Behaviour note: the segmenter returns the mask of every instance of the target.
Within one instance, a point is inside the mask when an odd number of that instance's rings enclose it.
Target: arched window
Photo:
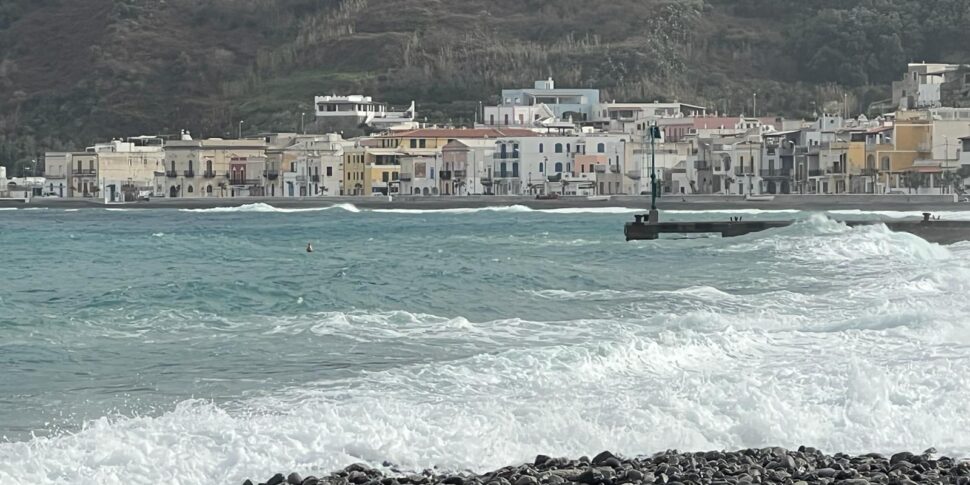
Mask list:
[[[187,189],[188,194],[189,193],[193,193],[194,191],[194,190],[193,186],[189,185]]]
[[[423,195],[427,196],[428,194],[429,196],[429,189],[426,187],[424,187],[423,190]]]
[[[563,164],[561,162],[557,162],[554,167],[555,167],[555,172],[557,173],[561,173],[563,168]]]
[[[413,190],[413,193],[416,195],[420,195],[421,193],[421,189],[417,187],[416,186]]]
[[[432,195],[438,195],[438,189],[437,187],[433,187],[431,190]]]
[[[543,153],[544,151],[544,144],[542,143],[541,142],[538,146],[538,151],[539,153]]]
[[[566,146],[566,153],[571,153],[571,145],[567,143]]]
[[[176,169],[175,167],[176,163],[173,159],[171,162],[171,172],[175,173]]]
[[[188,171],[191,172],[193,171],[193,162],[194,161],[190,160],[188,162]]]
[[[604,153],[605,151],[605,144],[603,143],[598,143],[597,146],[597,152],[600,153]]]
[[[580,166],[581,170],[581,173],[585,173],[585,168],[586,168],[585,164],[581,164]]]
[[[560,143],[556,143],[555,146],[555,153],[562,153],[563,151],[563,145]]]
[[[875,156],[871,154],[867,156],[866,164],[866,168],[872,170],[876,169],[875,168]]]
[[[213,192],[213,188],[212,185],[207,185],[206,189],[206,193],[209,194],[210,194]]]

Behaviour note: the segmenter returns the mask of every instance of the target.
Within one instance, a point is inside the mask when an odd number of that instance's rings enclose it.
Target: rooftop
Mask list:
[[[512,137],[524,137],[539,136],[536,132],[526,129],[504,128],[484,128],[462,129],[436,128],[429,129],[421,129],[392,134],[387,136],[389,138],[489,138]]]

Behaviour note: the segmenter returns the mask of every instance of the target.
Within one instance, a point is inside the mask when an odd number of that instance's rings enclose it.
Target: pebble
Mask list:
[[[800,447],[794,452],[776,446],[758,449],[683,453],[673,450],[629,459],[619,457],[608,451],[599,452],[591,459],[585,456],[575,460],[538,454],[533,462],[504,468],[480,475],[471,472],[449,473],[436,467],[407,475],[388,461],[383,462],[385,471],[392,466],[386,478],[381,469],[374,469],[365,464],[356,463],[321,478],[310,476],[303,478],[295,472],[284,478],[283,474],[276,474],[262,485],[333,485],[707,485],[914,485],[921,483],[948,485],[970,485],[970,462],[935,456],[937,450],[930,448],[919,454],[903,452],[886,456],[873,453],[855,456],[839,453],[828,455],[814,448]],[[246,480],[242,485],[253,485],[253,480]]]

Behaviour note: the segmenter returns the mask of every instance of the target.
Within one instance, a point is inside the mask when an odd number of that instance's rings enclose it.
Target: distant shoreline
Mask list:
[[[502,196],[415,197],[411,196],[395,197],[389,201],[387,197],[368,197],[268,198],[259,197],[243,198],[190,198],[170,199],[160,198],[137,202],[106,204],[86,199],[35,198],[28,202],[0,199],[0,208],[56,208],[71,209],[94,208],[167,209],[197,209],[240,206],[260,203],[279,208],[306,208],[327,207],[340,204],[351,204],[362,209],[411,209],[430,210],[493,207],[518,205],[536,209],[601,208],[642,208],[645,212],[650,206],[650,196],[615,196],[607,200],[591,200],[585,197],[565,197],[553,200],[539,200],[528,197]],[[953,196],[926,195],[917,196],[899,195],[858,195],[822,196],[784,195],[769,201],[747,201],[737,196],[666,196],[658,199],[657,205],[660,210],[704,210],[745,209],[818,211],[854,209],[898,211],[926,210],[933,211],[970,210],[970,203],[955,202]]]

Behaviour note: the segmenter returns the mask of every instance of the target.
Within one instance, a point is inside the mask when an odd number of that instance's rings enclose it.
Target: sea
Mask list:
[[[265,203],[220,209],[21,209],[0,211],[0,483],[183,484],[259,482],[277,472],[320,475],[355,462],[407,470],[486,471],[544,455],[577,457],[607,450],[631,456],[669,450],[693,451],[807,445],[832,453],[921,451],[932,446],[949,457],[970,455],[970,243],[942,246],[878,225],[850,228],[837,220],[919,217],[909,212],[665,211],[663,220],[799,219],[793,226],[732,238],[694,236],[625,243],[622,226],[641,210],[620,208],[534,210],[519,206],[442,210],[364,210],[348,204],[316,209],[279,209]],[[942,218],[970,220],[970,212],[951,212]]]

